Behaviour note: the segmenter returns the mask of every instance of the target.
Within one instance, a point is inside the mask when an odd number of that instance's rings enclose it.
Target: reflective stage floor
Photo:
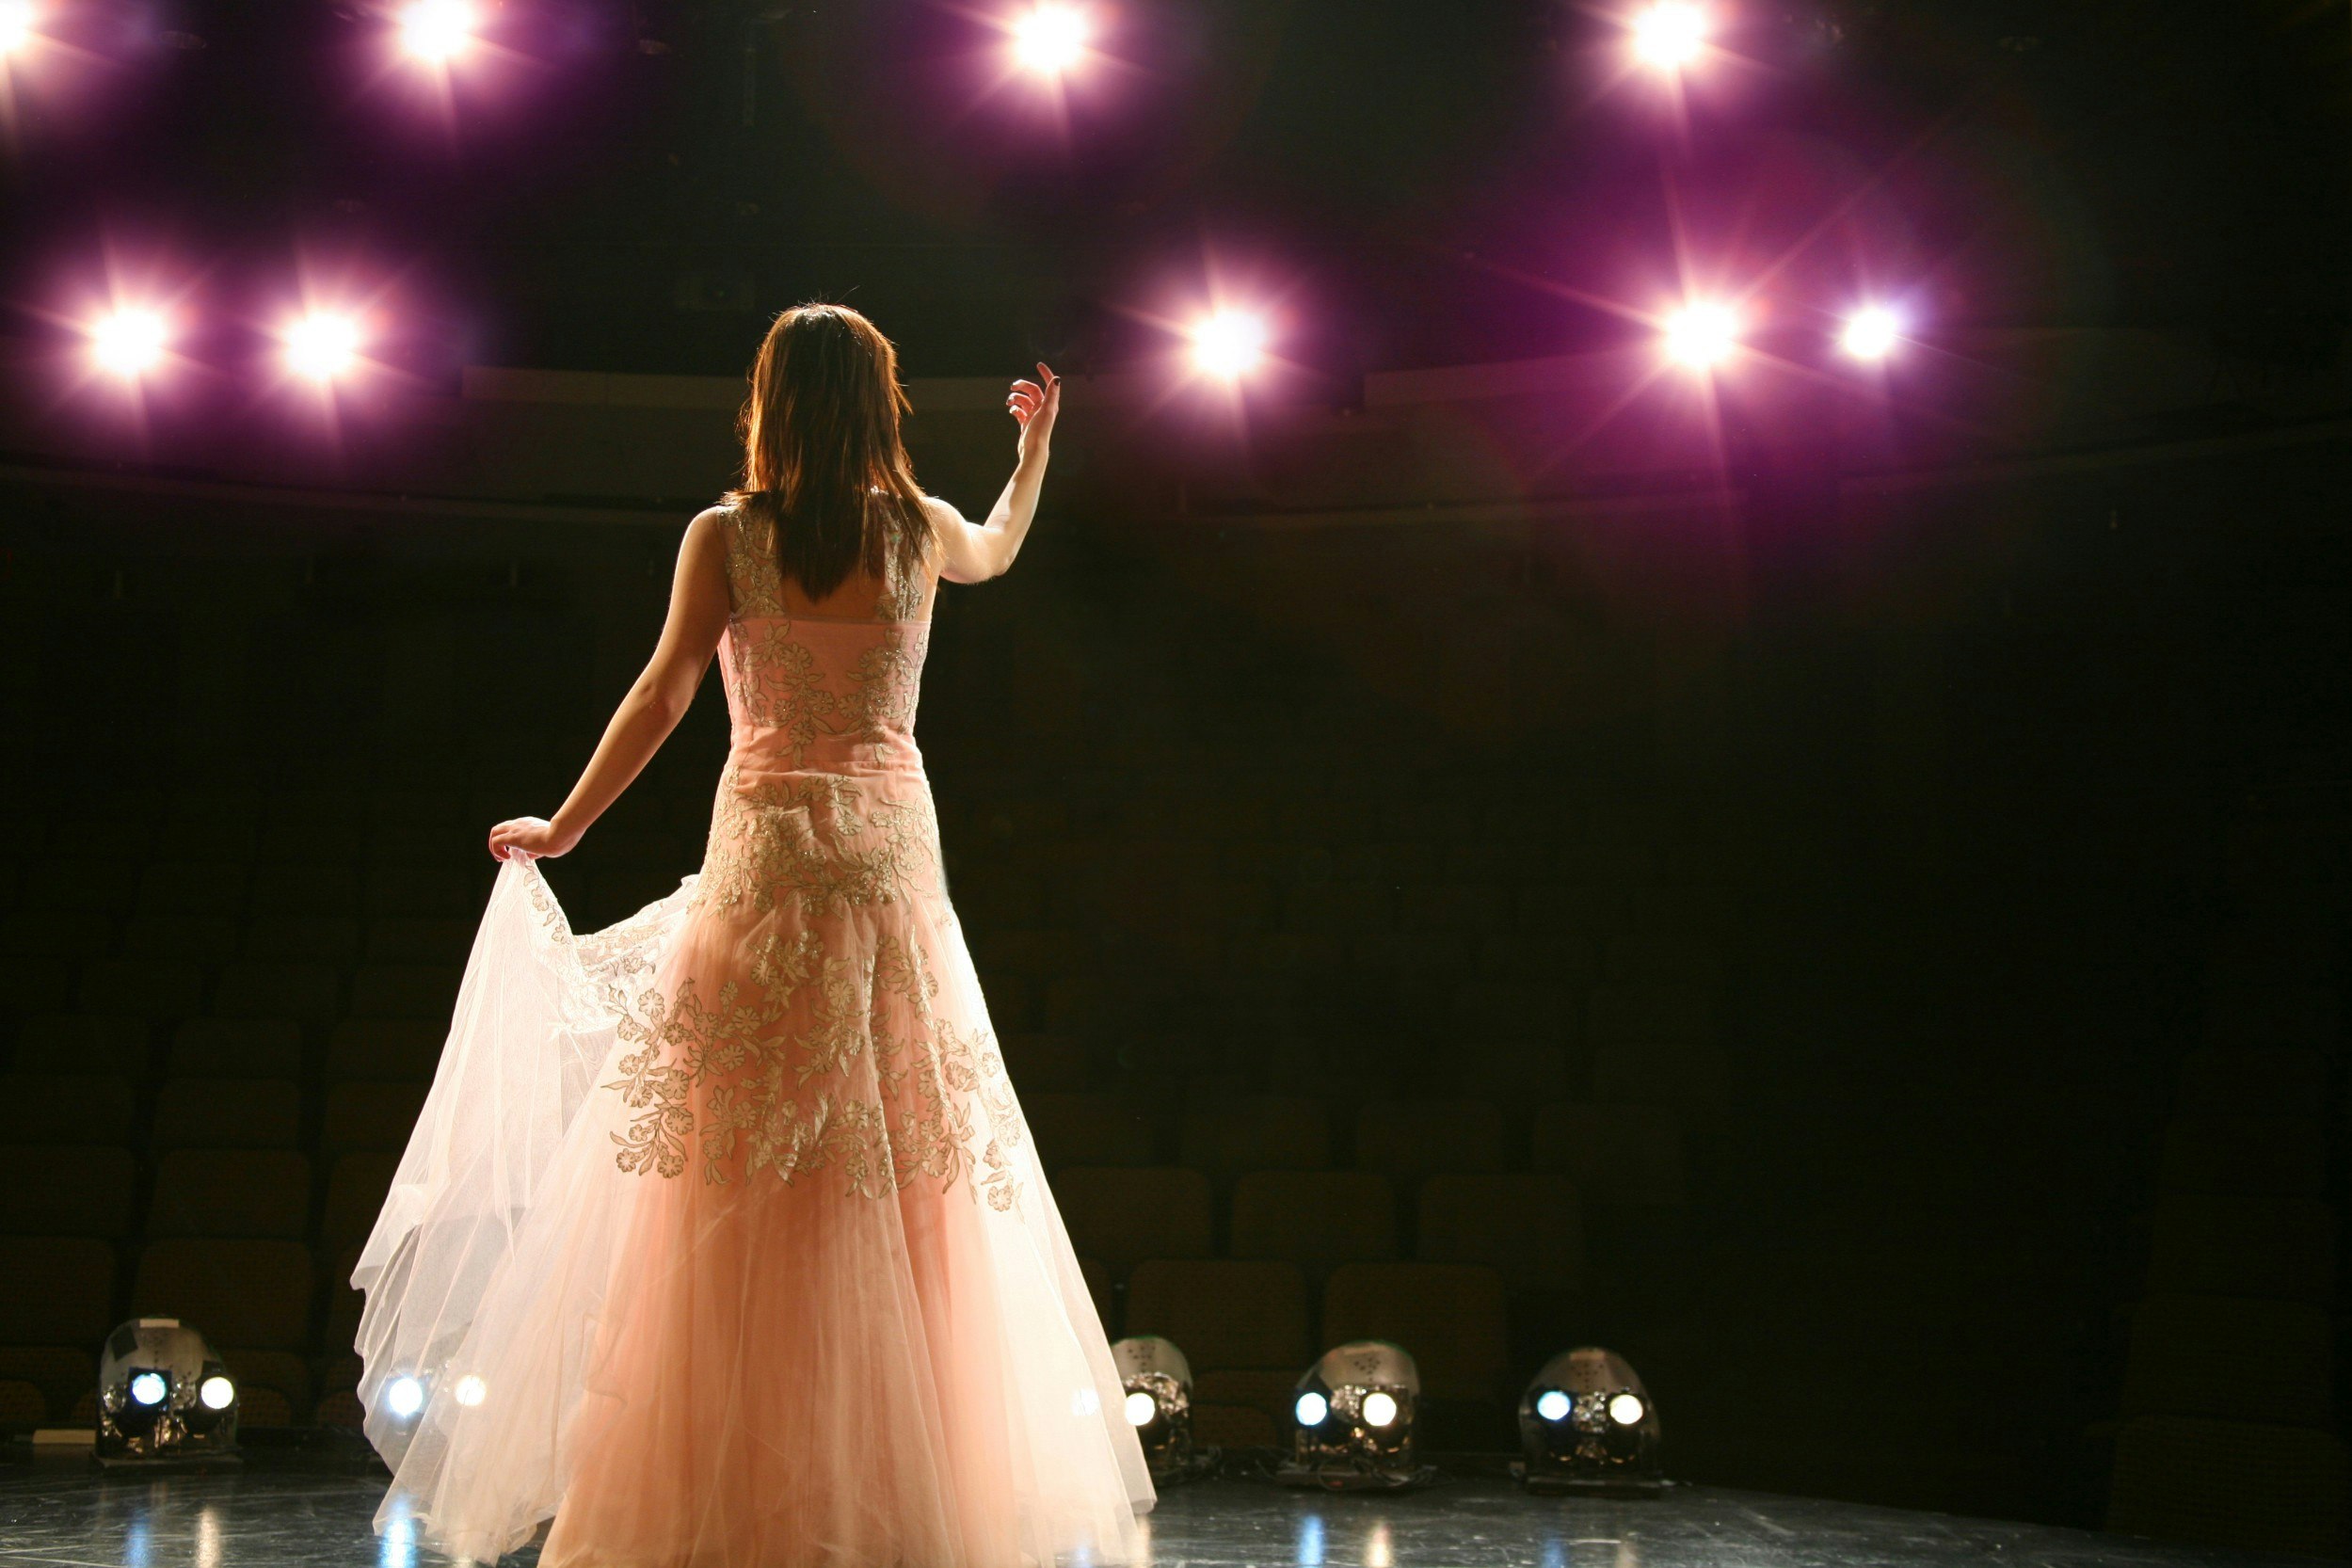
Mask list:
[[[1148,1523],[1153,1564],[1294,1565],[1314,1568],[1847,1568],[1999,1564],[2054,1568],[2311,1563],[2313,1560],[2204,1551],[2089,1532],[1702,1487],[1678,1488],[1655,1500],[1612,1501],[1528,1497],[1502,1478],[1460,1477],[1405,1495],[1307,1494],[1250,1480],[1218,1479],[1168,1489]],[[377,1540],[369,1527],[385,1478],[355,1464],[257,1459],[241,1472],[159,1478],[96,1474],[83,1462],[51,1460],[0,1466],[0,1568],[433,1568],[445,1560],[394,1536]]]

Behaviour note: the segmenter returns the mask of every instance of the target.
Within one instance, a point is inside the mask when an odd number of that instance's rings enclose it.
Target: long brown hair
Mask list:
[[[769,328],[750,375],[750,392],[738,421],[745,450],[742,485],[726,499],[770,530],[780,571],[812,600],[825,598],[859,568],[879,581],[903,581],[926,566],[932,528],[902,440],[901,416],[909,407],[898,378],[894,347],[866,316],[845,306],[811,303],[784,312]]]

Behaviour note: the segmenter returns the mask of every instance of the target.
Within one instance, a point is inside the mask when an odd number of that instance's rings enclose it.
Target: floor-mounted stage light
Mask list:
[[[1340,1489],[1395,1489],[1420,1483],[1432,1472],[1416,1464],[1415,1429],[1421,1384],[1411,1354],[1392,1343],[1367,1340],[1348,1343],[1331,1350],[1304,1373],[1293,1390],[1291,1454],[1277,1475],[1286,1483]]]
[[[1125,1389],[1125,1412],[1141,1443],[1154,1481],[1163,1483],[1189,1479],[1210,1468],[1207,1460],[1193,1449],[1191,1407],[1192,1380],[1189,1361],[1174,1343],[1160,1336],[1145,1336],[1121,1339],[1111,1348]]]
[[[100,1362],[95,1457],[109,1465],[235,1462],[239,1400],[235,1384],[199,1331],[174,1319],[148,1318],[124,1322],[106,1338]]]
[[[1512,1469],[1531,1491],[1650,1496],[1663,1488],[1660,1427],[1656,1407],[1639,1375],[1624,1358],[1605,1349],[1587,1347],[1561,1352],[1541,1369],[1522,1396],[1518,1416],[1525,1459]]]

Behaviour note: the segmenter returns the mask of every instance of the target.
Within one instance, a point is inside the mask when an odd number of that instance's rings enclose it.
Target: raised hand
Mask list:
[[[1052,428],[1058,415],[1061,388],[1060,380],[1044,362],[1036,364],[1039,380],[1016,379],[1008,392],[1007,407],[1019,426],[1017,451],[1024,460],[1033,455],[1041,460],[1046,456]]]
[[[503,860],[509,858],[531,859],[560,856],[576,845],[578,835],[562,832],[546,820],[532,817],[523,817],[500,823],[493,827],[488,838],[489,851],[493,857]]]

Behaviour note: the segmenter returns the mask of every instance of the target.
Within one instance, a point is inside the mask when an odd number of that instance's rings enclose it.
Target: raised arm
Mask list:
[[[1033,518],[1047,464],[1051,432],[1058,414],[1062,382],[1042,361],[1037,381],[1016,380],[1008,395],[1007,406],[1019,427],[1016,469],[984,523],[969,522],[952,504],[933,497],[930,504],[935,528],[943,544],[941,576],[953,583],[975,583],[998,576],[1011,567]]]
[[[715,508],[698,515],[688,526],[679,556],[668,614],[655,653],[618,707],[580,779],[552,821],[524,817],[501,823],[491,830],[488,842],[493,857],[565,855],[633,780],[683,717],[714,654],[728,611],[722,514]]]

